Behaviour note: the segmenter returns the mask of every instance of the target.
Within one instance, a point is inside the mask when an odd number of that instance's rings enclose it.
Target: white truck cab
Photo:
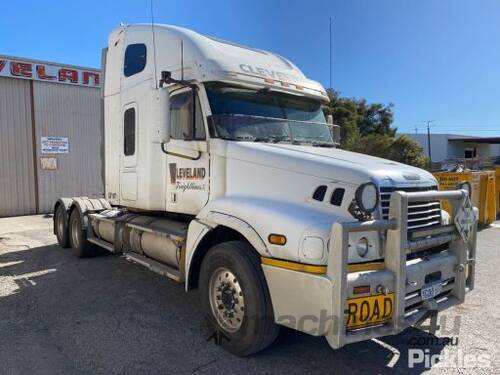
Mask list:
[[[466,190],[438,192],[435,178],[424,170],[378,158],[341,150],[322,109],[329,99],[322,85],[307,78],[293,63],[276,54],[212,38],[178,27],[152,24],[122,26],[112,32],[103,53],[104,77],[104,163],[105,197],[60,198],[54,206],[54,231],[61,247],[72,247],[79,256],[91,256],[100,248],[121,255],[200,292],[201,304],[213,326],[224,335],[223,347],[238,355],[250,355],[274,342],[280,324],[325,338],[334,349],[351,342],[393,334],[426,318],[430,311],[436,312],[463,302],[466,291],[473,289],[476,219]],[[455,208],[451,217],[441,210],[440,200],[448,199]]]

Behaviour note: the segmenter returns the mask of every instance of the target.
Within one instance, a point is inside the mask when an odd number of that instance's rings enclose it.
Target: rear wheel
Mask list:
[[[81,258],[93,256],[97,254],[97,246],[89,242],[88,243],[86,230],[83,229],[82,220],[81,216],[77,209],[74,209],[71,213],[69,224],[69,231],[70,243],[77,256]]]
[[[63,248],[70,248],[70,243],[68,229],[68,223],[66,219],[66,210],[64,206],[60,204],[57,209],[55,215],[55,227],[57,240],[59,245]]]
[[[206,255],[201,266],[200,281],[201,304],[211,325],[222,334],[220,342],[225,349],[238,356],[246,356],[264,349],[274,341],[279,331],[279,326],[275,324],[270,297],[258,256],[254,255],[254,250],[249,244],[239,241],[233,241],[214,246]]]

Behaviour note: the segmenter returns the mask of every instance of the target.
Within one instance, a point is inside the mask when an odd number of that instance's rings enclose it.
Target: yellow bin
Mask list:
[[[479,198],[480,196],[480,175],[478,172],[468,171],[462,172],[437,172],[433,173],[438,181],[440,190],[452,190],[456,189],[459,184],[466,181],[471,185],[471,197],[472,205],[479,208],[480,204]],[[450,212],[451,207],[448,201],[443,201],[443,209]]]
[[[496,166],[495,169],[496,175],[496,179],[495,183],[496,187],[496,199],[497,211],[497,215],[500,215],[500,166]]]
[[[493,223],[496,219],[497,213],[497,206],[495,176],[495,171],[482,171],[480,179],[481,179],[480,188],[480,209],[479,216],[480,214],[479,222],[485,224],[489,224]]]
[[[497,209],[495,181],[495,171],[465,171],[463,172],[435,172],[434,175],[438,181],[440,190],[452,190],[457,188],[458,184],[466,181],[470,183],[471,187],[471,197],[472,205],[479,209],[479,222],[483,224],[489,224],[496,220]],[[443,209],[450,213],[451,209],[449,202],[443,201]]]

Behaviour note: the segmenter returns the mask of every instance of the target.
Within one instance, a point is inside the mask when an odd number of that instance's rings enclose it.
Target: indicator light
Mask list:
[[[269,243],[282,246],[286,244],[287,240],[285,236],[284,235],[272,233],[272,234],[269,235],[268,238]]]

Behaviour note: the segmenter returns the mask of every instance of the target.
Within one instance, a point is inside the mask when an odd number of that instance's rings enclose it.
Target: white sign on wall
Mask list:
[[[69,153],[69,142],[67,137],[41,137],[41,154],[65,154]]]
[[[41,165],[41,169],[44,170],[57,170],[57,158],[55,157],[41,157],[40,159]]]

